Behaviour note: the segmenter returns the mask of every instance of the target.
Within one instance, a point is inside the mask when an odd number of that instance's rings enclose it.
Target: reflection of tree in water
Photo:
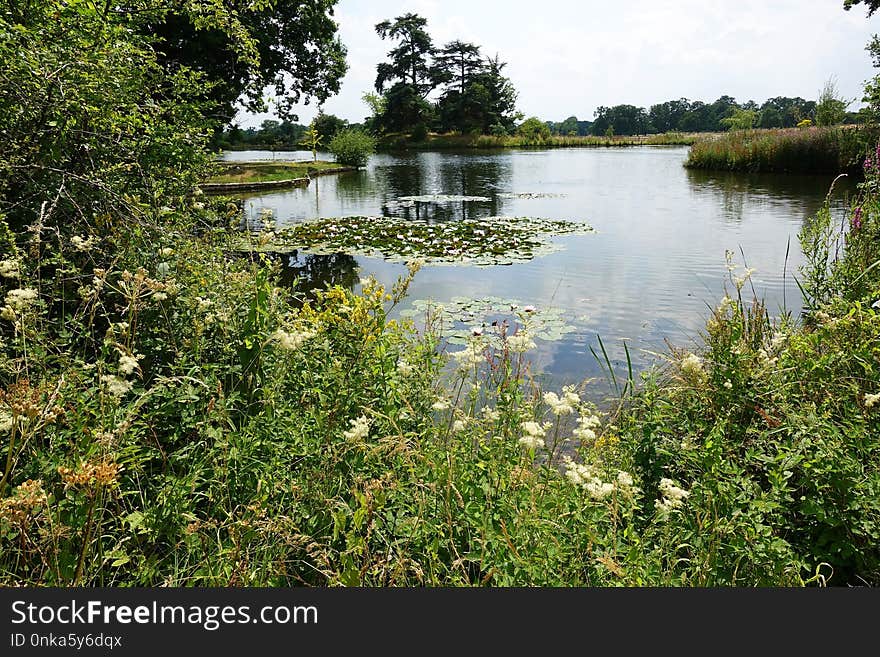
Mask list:
[[[326,255],[306,254],[296,251],[289,253],[270,253],[269,257],[281,263],[281,284],[292,288],[296,282],[296,290],[312,297],[315,290],[337,285],[351,290],[358,281],[358,267],[356,259],[350,255],[342,253],[337,253]]]
[[[687,177],[692,188],[697,192],[708,193],[718,198],[726,219],[738,223],[742,221],[745,202],[752,196],[762,197],[772,202],[785,203],[789,208],[801,210],[805,220],[815,215],[822,207],[833,180],[831,176],[788,174],[722,172],[693,169],[686,169]],[[844,179],[836,182],[832,199],[834,207],[846,205],[855,188],[854,183]]]

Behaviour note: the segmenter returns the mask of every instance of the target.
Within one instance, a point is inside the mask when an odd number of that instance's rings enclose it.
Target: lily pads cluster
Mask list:
[[[520,193],[506,192],[497,193],[497,197],[503,199],[534,199],[557,198],[562,198],[566,195],[560,193],[538,192],[535,193],[527,192]]]
[[[489,197],[477,196],[451,195],[443,194],[434,194],[430,195],[425,195],[403,196],[398,198],[399,201],[406,202],[446,203],[451,202],[488,202],[492,200]]]
[[[290,225],[260,239],[260,250],[282,252],[300,249],[315,254],[344,252],[352,255],[379,256],[391,261],[421,260],[431,264],[442,264],[487,266],[526,261],[563,248],[549,240],[550,236],[568,234],[585,234],[595,232],[590,225],[577,222],[526,217],[493,217],[436,223],[390,217],[353,216],[344,218],[321,219]]]
[[[526,330],[531,337],[547,341],[558,341],[577,329],[567,321],[563,310],[551,306],[529,305],[515,299],[505,299],[494,296],[475,298],[457,296],[443,303],[432,300],[415,300],[411,307],[400,312],[403,317],[420,317],[429,314],[439,322],[443,336],[447,338],[449,344],[464,345],[475,335],[479,335],[491,345],[501,348],[503,334],[509,336],[520,330]]]

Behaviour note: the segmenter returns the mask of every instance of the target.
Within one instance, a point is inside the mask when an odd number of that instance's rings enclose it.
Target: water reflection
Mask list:
[[[270,253],[266,256],[281,264],[281,283],[286,286],[304,292],[307,297],[312,297],[315,290],[337,285],[352,291],[359,280],[359,267],[356,259],[348,254],[340,253],[325,255],[307,254],[297,251],[289,253]]]
[[[598,335],[619,372],[626,372],[626,343],[635,369],[644,369],[666,350],[666,340],[685,347],[697,341],[710,308],[716,305],[726,285],[725,250],[745,254],[757,293],[773,313],[800,311],[800,294],[793,276],[804,261],[796,237],[803,223],[822,206],[832,178],[828,177],[711,173],[684,169],[687,148],[640,147],[482,153],[419,153],[374,155],[365,171],[318,178],[308,188],[279,191],[245,200],[246,212],[255,217],[263,207],[274,210],[278,225],[321,217],[380,215],[435,221],[504,215],[587,221],[598,230],[595,235],[562,237],[556,240],[565,250],[527,262],[486,268],[426,266],[412,282],[409,298],[446,301],[455,296],[512,298],[524,304],[560,307],[577,330],[559,342],[540,342],[534,357],[534,369],[558,384],[603,374],[592,352],[601,353]],[[403,265],[365,257],[327,256],[313,264],[298,253],[291,268],[324,284],[328,281],[356,287],[357,275],[373,274],[387,285],[405,272]],[[399,197],[434,194],[489,197],[487,202],[401,203]],[[840,213],[854,185],[839,182],[832,200],[833,211]]]

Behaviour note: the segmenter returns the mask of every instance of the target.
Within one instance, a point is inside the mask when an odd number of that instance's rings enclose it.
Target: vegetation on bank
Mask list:
[[[151,42],[129,27],[130,15],[61,1],[35,3],[27,20],[0,15],[0,150],[0,354],[0,585],[26,585],[703,585],[880,584],[880,303],[880,151],[870,157],[860,195],[842,223],[827,208],[805,227],[801,240],[809,261],[800,277],[808,307],[805,317],[773,317],[748,293],[750,273],[730,262],[731,284],[707,323],[704,351],[669,353],[669,366],[646,375],[642,388],[615,379],[615,402],[601,410],[584,400],[583,387],[541,391],[530,378],[528,355],[539,332],[532,307],[511,308],[513,323],[473,331],[464,346],[454,351],[439,339],[441,319],[426,307],[425,330],[389,317],[419,265],[389,291],[366,277],[358,294],[336,286],[313,292],[279,285],[278,269],[256,252],[274,233],[246,235],[229,228],[241,219],[238,205],[197,193],[209,168],[207,116],[198,72],[160,65]],[[205,21],[236,18],[216,5]]]
[[[880,128],[874,125],[866,126],[811,127],[776,130],[746,130],[736,131],[695,142],[684,165],[691,168],[735,171],[758,172],[820,173],[849,173],[861,176],[864,159],[872,151],[880,133]]]
[[[215,164],[215,172],[207,178],[206,183],[251,183],[281,181],[307,178],[314,173],[339,168],[340,164],[336,162],[319,161],[299,162],[271,161],[265,162],[256,161],[252,162],[225,162]]]
[[[653,145],[692,145],[701,139],[706,138],[705,134],[668,133],[664,134],[602,137],[584,136],[562,136],[547,134],[521,134],[501,136],[462,134],[436,134],[430,133],[422,141],[413,141],[411,136],[403,134],[392,134],[384,136],[378,143],[378,149],[390,150],[406,148],[431,150],[462,149],[527,148],[537,147],[546,148],[630,146]]]

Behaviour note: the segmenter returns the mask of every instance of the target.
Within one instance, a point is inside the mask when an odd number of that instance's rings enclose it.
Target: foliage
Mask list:
[[[685,165],[694,168],[737,171],[766,172],[825,173],[837,174],[847,172],[861,174],[862,162],[879,135],[875,127],[843,127],[827,128],[809,127],[780,130],[755,130],[730,133],[711,139],[698,141],[691,148]]]
[[[345,48],[338,37],[338,27],[332,16],[336,0],[272,0],[261,2],[238,0],[220,3],[212,0],[186,0],[171,6],[152,0],[146,4],[153,8],[138,24],[138,29],[146,36],[156,38],[160,60],[168,70],[184,67],[201,71],[210,82],[209,97],[218,106],[223,122],[231,120],[235,113],[235,104],[241,98],[250,111],[265,111],[264,88],[272,87],[277,98],[275,110],[282,118],[297,121],[293,108],[299,103],[314,98],[320,103],[339,91],[341,81],[347,69]],[[107,2],[112,13],[123,14],[129,2]]]
[[[848,103],[838,97],[835,80],[832,76],[825,84],[817,102],[815,115],[817,124],[821,126],[832,126],[842,123],[846,115],[846,110]]]
[[[549,139],[551,135],[549,127],[537,117],[530,117],[517,127],[517,135],[525,139],[528,144],[540,144]]]
[[[736,109],[731,116],[721,120],[721,124],[731,130],[747,130],[753,128],[757,120],[757,112],[750,110]]]
[[[317,128],[316,121],[315,120],[305,132],[302,139],[301,144],[308,147],[308,149],[312,151],[313,157],[313,161],[317,162],[317,149],[323,143],[323,139]]]
[[[312,124],[320,137],[322,143],[329,144],[336,135],[348,127],[347,121],[331,114],[326,114],[321,110],[314,120]]]
[[[369,157],[375,151],[376,141],[372,136],[360,130],[343,130],[336,134],[330,142],[328,147],[338,163],[348,166],[362,167],[366,165]]]

